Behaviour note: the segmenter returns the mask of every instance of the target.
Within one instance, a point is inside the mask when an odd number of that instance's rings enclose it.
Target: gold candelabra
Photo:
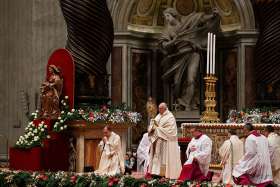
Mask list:
[[[218,122],[221,120],[217,117],[219,116],[218,112],[216,112],[216,104],[217,106],[216,97],[216,84],[217,80],[218,80],[216,76],[212,74],[208,74],[205,78],[204,76],[205,84],[205,102],[204,100],[205,106],[205,110],[202,114],[201,122],[206,123],[213,123]]]

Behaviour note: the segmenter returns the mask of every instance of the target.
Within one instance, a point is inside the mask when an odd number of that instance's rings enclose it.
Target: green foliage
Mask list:
[[[23,187],[30,183],[31,180],[32,182],[32,178],[30,174],[25,172],[20,172],[16,174],[15,174],[13,178],[13,183],[19,187]]]

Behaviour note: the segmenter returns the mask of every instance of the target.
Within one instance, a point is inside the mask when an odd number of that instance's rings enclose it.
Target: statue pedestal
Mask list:
[[[68,125],[70,134],[74,137],[76,144],[76,172],[84,172],[84,167],[91,167],[95,170],[98,169],[100,158],[101,155],[97,146],[103,137],[103,128],[107,125],[109,125],[105,123],[91,124],[88,125],[85,121],[73,121]],[[112,131],[118,134],[121,137],[122,149],[124,155],[126,153],[127,141],[127,131],[130,125],[126,124],[111,124]]]

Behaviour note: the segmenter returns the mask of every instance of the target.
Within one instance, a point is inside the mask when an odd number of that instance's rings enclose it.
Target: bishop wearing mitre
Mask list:
[[[101,152],[101,157],[98,170],[95,173],[98,175],[102,175],[113,176],[117,174],[123,174],[125,170],[123,152],[122,154],[121,141],[120,136],[113,132],[112,132],[110,127],[106,126],[103,130],[104,137],[101,141],[98,146]]]
[[[177,126],[175,118],[172,113],[168,109],[166,103],[161,103],[159,106],[159,114],[153,119],[152,119],[148,130],[149,136],[151,143],[150,154],[150,158],[148,170],[148,173],[152,175],[162,176],[171,179],[178,179],[181,169],[180,151],[178,143],[177,132]]]

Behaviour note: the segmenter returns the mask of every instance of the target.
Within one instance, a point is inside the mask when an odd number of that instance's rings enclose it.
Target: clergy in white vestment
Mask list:
[[[237,165],[237,164],[242,157],[244,153],[244,143],[239,138],[236,134],[236,130],[231,129],[228,132],[229,139],[225,141],[222,145],[219,150],[219,154],[221,159],[221,164],[223,167],[222,175],[223,183],[232,185],[234,184],[232,176],[232,171],[235,165]]]
[[[186,152],[187,157],[187,161],[185,162],[179,178],[179,180],[183,181],[188,180],[193,180],[202,181],[211,180],[211,178],[208,172],[209,172],[209,168],[211,160],[212,142],[212,141],[208,136],[204,134],[198,129],[194,127],[190,129],[190,133],[191,133],[193,137],[191,141],[188,145]]]
[[[101,157],[98,170],[94,172],[98,175],[103,175],[112,176],[118,174],[123,174],[125,170],[123,152],[122,154],[121,141],[120,136],[113,132],[112,132],[110,127],[106,126],[103,130],[104,137],[101,141],[98,146],[101,152]]]
[[[179,148],[177,134],[177,126],[175,118],[172,113],[168,110],[167,106],[164,102],[159,105],[159,114],[154,118],[156,119],[152,119],[148,131],[150,140],[152,144],[150,150],[150,158],[148,170],[148,174],[164,176],[164,177],[172,179],[178,179],[181,169],[180,149]]]
[[[149,141],[148,133],[145,133],[142,138],[137,150],[137,170],[138,172],[142,172],[146,173],[148,168],[149,158],[149,152],[151,144],[150,139]]]
[[[245,141],[245,150],[244,155],[239,162],[233,169],[233,175],[235,184],[240,185],[246,185],[265,186],[272,183],[272,179],[273,180],[271,167],[270,156],[269,144],[267,138],[259,133],[255,130],[252,124],[248,123],[244,125],[244,132],[247,137]]]
[[[276,184],[280,185],[280,136],[276,133],[274,132],[274,128],[270,125],[269,125],[265,127],[264,134],[267,138],[271,149],[270,151],[271,155],[271,162],[273,177],[273,182]]]

